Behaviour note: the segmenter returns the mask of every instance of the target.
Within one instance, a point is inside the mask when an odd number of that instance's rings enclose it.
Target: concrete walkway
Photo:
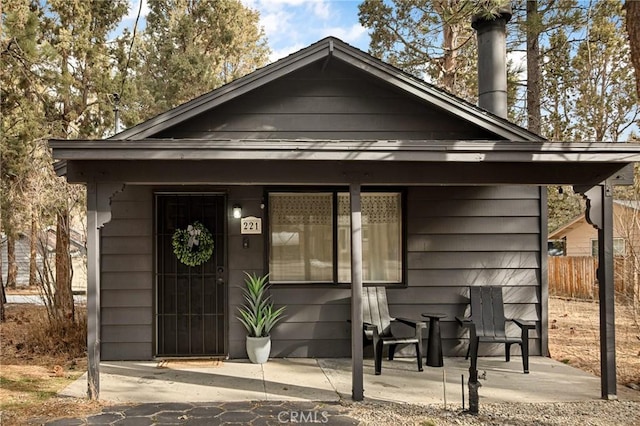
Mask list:
[[[289,358],[285,359],[271,359],[265,364],[252,364],[242,359],[207,365],[201,361],[175,363],[141,362],[105,362],[101,364],[100,396],[102,400],[123,403],[267,401],[313,401],[336,402],[342,399],[351,399],[351,359],[315,359]],[[600,379],[582,371],[544,357],[531,357],[530,362],[530,374],[522,374],[520,358],[514,356],[509,364],[499,357],[479,359],[479,370],[481,377],[480,397],[482,402],[557,402],[600,400]],[[468,381],[468,362],[461,358],[446,358],[444,368],[425,367],[425,372],[418,372],[413,359],[383,360],[382,376],[373,375],[373,360],[366,360],[364,381],[365,399],[370,400],[418,404],[438,404],[444,402],[445,390],[447,403],[462,404],[462,376]],[[86,374],[63,391],[62,396],[86,397],[87,382]],[[619,399],[640,401],[640,392],[619,386],[618,393]]]
[[[270,359],[267,364],[259,365],[240,360],[220,362],[207,361],[153,362],[105,362],[101,364],[101,399],[112,403],[100,413],[84,417],[57,419],[35,419],[29,424],[44,424],[50,426],[69,426],[99,424],[111,425],[246,425],[310,424],[353,425],[361,423],[349,415],[349,410],[341,401],[351,401],[351,359]],[[509,364],[501,358],[480,358],[479,365],[482,386],[479,391],[481,402],[559,402],[600,400],[600,379],[576,369],[547,358],[535,357],[530,358],[531,374],[522,374],[520,359],[516,356]],[[373,375],[373,360],[365,360],[365,401],[405,403],[444,406],[445,393],[448,405],[461,407],[463,387],[467,395],[466,383],[461,385],[461,375],[467,380],[468,361],[461,358],[446,358],[444,368],[425,367],[425,372],[417,372],[414,359],[383,360],[382,376]],[[63,391],[62,395],[84,398],[86,394],[87,380],[85,375]],[[640,392],[625,388],[618,388],[620,400],[640,401]]]

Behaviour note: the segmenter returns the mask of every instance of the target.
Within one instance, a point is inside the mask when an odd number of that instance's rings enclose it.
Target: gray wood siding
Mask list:
[[[20,234],[15,240],[15,256],[17,269],[16,286],[21,287],[25,287],[29,285],[30,255],[30,240],[26,235]],[[2,234],[0,249],[1,270],[4,275],[4,282],[6,285],[6,277],[8,269],[8,260],[7,243]],[[37,263],[39,271],[41,269],[41,260],[39,259]]]
[[[197,116],[179,125],[159,133],[156,137],[171,138],[233,139],[237,138],[260,139],[318,139],[322,140],[365,139],[393,140],[400,139],[498,139],[495,135],[470,123],[461,120],[446,112],[418,101],[382,82],[334,58],[327,65],[324,61],[312,64],[300,70],[227,103],[223,106]]]
[[[466,333],[456,324],[455,317],[468,315],[468,288],[472,285],[503,285],[506,317],[537,321],[537,327],[530,340],[532,354],[540,354],[540,248],[540,192],[538,187],[511,186],[507,187],[444,187],[410,188],[408,199],[408,290],[389,290],[389,298],[393,310],[402,312],[403,316],[417,316],[426,311],[446,313],[447,317],[441,322],[444,351],[446,355],[465,355],[467,346]],[[480,355],[499,355],[504,353],[504,346],[483,344],[480,348]],[[514,324],[507,324],[507,331],[519,336],[519,331]]]
[[[464,316],[468,309],[469,285],[503,285],[506,316],[537,321],[537,329],[531,333],[531,354],[540,354],[540,246],[539,188],[534,187],[410,187],[407,195],[408,221],[407,288],[387,288],[391,315],[421,319],[422,312],[441,312],[448,315],[441,324],[445,356],[463,356],[467,346],[466,332],[455,323],[455,316]],[[279,285],[271,289],[276,306],[287,305],[286,321],[273,330],[272,357],[350,357],[350,329],[347,320],[350,315],[350,289],[293,285]],[[262,273],[264,265],[264,240],[262,236],[251,236],[250,249],[242,249],[239,224],[230,217],[229,254],[230,357],[246,358],[244,344],[245,330],[235,318],[236,307],[242,303],[243,271]],[[240,203],[250,214],[265,217],[259,207],[263,194],[261,188],[243,188],[230,191],[229,204]],[[503,346],[482,344],[479,352],[484,355],[498,355],[504,352]],[[508,324],[508,332],[518,335],[519,331],[515,325]],[[410,348],[399,354],[410,354]],[[403,333],[401,325],[395,332]]]
[[[531,339],[532,354],[540,354],[540,310],[544,301],[540,300],[540,239],[539,188],[533,187],[410,187],[407,192],[407,288],[388,288],[391,315],[421,319],[422,312],[441,312],[448,315],[442,322],[443,347],[446,356],[464,355],[467,343],[466,334],[455,322],[455,316],[463,316],[468,310],[468,289],[470,285],[503,285],[506,315],[536,321],[538,326]],[[153,297],[153,189],[149,187],[128,187],[114,198],[112,205],[112,219],[102,231],[102,356],[104,360],[125,359],[151,359],[154,354]],[[272,357],[350,357],[350,289],[342,287],[280,285],[271,289],[276,306],[287,305],[286,320],[273,331]],[[267,223],[263,223],[264,235],[240,235],[240,220],[233,218],[228,207],[227,270],[227,339],[230,358],[245,358],[245,330],[236,318],[238,306],[243,303],[244,272],[265,273],[265,242]],[[241,204],[244,216],[266,217],[261,205],[265,189],[259,185],[226,188],[228,205]],[[481,345],[481,355],[503,354],[503,346]],[[509,324],[508,331],[518,334],[516,327]],[[249,240],[249,248],[243,248],[243,237]],[[399,354],[410,354],[409,348]]]
[[[111,203],[112,219],[106,224],[101,232],[102,241],[101,250],[101,341],[101,357],[105,360],[143,360],[152,358],[154,337],[153,316],[153,200],[151,187],[128,186],[123,192],[116,194]]]

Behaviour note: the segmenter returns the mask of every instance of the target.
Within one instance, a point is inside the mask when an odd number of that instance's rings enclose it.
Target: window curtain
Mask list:
[[[333,193],[298,194],[294,193],[270,193],[269,198],[269,214],[271,238],[270,263],[270,281],[327,282],[333,282]]]
[[[276,193],[269,193],[270,253],[269,266],[270,280],[274,282],[333,282],[334,267],[333,244],[334,226],[337,226],[337,269],[338,283],[349,283],[351,279],[351,252],[350,209],[348,193],[337,193],[337,223],[334,224],[334,193]],[[396,192],[368,192],[362,194],[363,277],[366,282],[402,282],[402,236],[401,194]]]
[[[365,282],[400,282],[402,278],[402,255],[401,234],[402,230],[401,215],[401,193],[379,193],[362,193],[362,198],[363,276]],[[350,264],[351,250],[350,235],[350,202],[348,194],[340,193],[338,197],[338,213],[339,233],[338,248],[339,282],[350,282],[351,277]]]

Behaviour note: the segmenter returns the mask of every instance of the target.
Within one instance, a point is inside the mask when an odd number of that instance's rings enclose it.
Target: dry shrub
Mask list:
[[[44,310],[33,316],[29,322],[24,324],[25,329],[24,346],[24,351],[33,354],[38,354],[56,356],[64,356],[70,359],[83,357],[86,355],[87,341],[87,332],[86,309],[81,309],[76,312],[76,319],[58,320],[49,318]]]

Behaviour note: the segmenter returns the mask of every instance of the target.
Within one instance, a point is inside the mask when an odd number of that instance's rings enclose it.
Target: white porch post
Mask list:
[[[362,230],[361,207],[361,186],[359,182],[350,184],[351,237],[351,317],[352,371],[352,400],[359,401],[363,400],[363,344],[362,339],[363,333],[362,310],[362,299],[363,277],[362,267],[363,263],[362,256]]]

